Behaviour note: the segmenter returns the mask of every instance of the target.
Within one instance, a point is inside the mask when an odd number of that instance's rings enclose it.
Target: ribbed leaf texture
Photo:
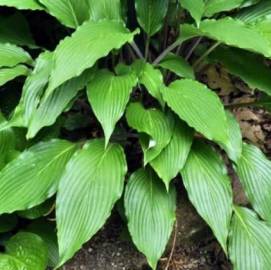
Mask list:
[[[0,173],[0,213],[10,213],[15,211],[28,209],[40,204],[55,193],[61,176],[66,165],[66,164],[74,152],[76,147],[74,144],[63,140],[54,140],[47,142],[42,142],[26,150],[4,168]]]
[[[0,269],[11,270],[42,270],[46,269],[47,263],[47,256],[48,252],[47,247],[43,241],[40,237],[34,234],[26,232],[21,232],[9,239],[5,246],[6,254],[0,254]]]
[[[128,228],[132,237],[133,241],[137,247],[147,258],[148,262],[152,269],[156,269],[157,263],[164,251],[167,243],[171,234],[175,218],[176,197],[174,188],[172,186],[168,193],[164,186],[152,170],[148,169],[145,170],[141,169],[132,174],[130,178],[125,193],[125,210],[128,221]]]
[[[88,97],[94,113],[101,124],[103,128],[105,136],[105,140],[106,146],[114,130],[116,124],[120,119],[124,113],[131,94],[133,89],[137,83],[137,79],[136,75],[132,73],[120,76],[116,76],[112,73],[106,70],[104,70],[96,73],[93,80],[88,84]]]
[[[168,87],[164,87],[162,92],[164,99],[171,108],[182,120],[186,121],[188,125],[194,128],[199,132],[206,136],[208,139],[220,142],[225,143],[229,140],[229,132],[225,112],[223,108],[223,105],[216,94],[210,90],[204,85],[196,81],[188,79],[178,80],[172,83]]]
[[[212,148],[202,142],[196,141],[193,146],[185,166],[181,173],[185,187],[188,193],[189,198],[199,213],[208,224],[210,226],[216,237],[226,253],[227,253],[227,240],[232,212],[232,205],[233,201],[231,185],[229,177],[228,177],[226,168],[218,154],[214,152]]]
[[[248,209],[239,207],[235,207],[235,213],[232,220],[230,237],[229,244],[229,250],[230,258],[233,264],[235,270],[266,270],[270,268],[271,262],[271,248],[270,244],[271,240],[271,227],[265,223],[259,220],[255,213]]]
[[[145,133],[143,134],[146,135],[141,137],[141,145],[143,149],[144,155],[144,163],[145,165],[151,161],[158,156],[161,152],[169,143],[171,139],[173,130],[173,122],[171,118],[166,115],[161,111],[157,109],[146,109],[139,103],[131,103],[127,109],[126,116],[129,126],[141,133]]]
[[[0,6],[14,7],[15,8],[25,10],[29,10],[27,9],[34,10],[41,10],[44,8],[37,2],[39,1],[31,0],[0,0]]]
[[[123,190],[124,180],[127,169],[125,158],[122,148],[118,145],[110,143],[106,149],[104,140],[94,140],[86,144],[83,149],[78,151],[68,164],[66,171],[60,182],[57,196],[56,209],[59,248],[60,252],[60,258],[59,267],[74,255],[81,247],[88,240],[102,227],[109,216],[114,204],[121,196]]]
[[[260,149],[253,145],[243,144],[243,150],[242,155],[237,164],[237,173],[244,189],[254,209],[258,212],[261,217],[271,223],[271,161],[267,159]]]
[[[188,127],[186,123],[183,122],[176,118],[175,122],[172,137],[169,143],[155,159],[149,163],[163,181],[166,186],[167,190],[169,189],[169,185],[171,180],[178,174],[185,164],[192,144],[193,138],[194,133],[192,129]]]
[[[71,78],[79,76],[84,70],[93,66],[98,59],[104,57],[113,49],[118,49],[128,42],[132,42],[133,38],[137,31],[132,33],[121,23],[115,21],[103,20],[98,22],[89,21],[78,27],[71,37],[68,37],[61,41],[54,52],[54,66],[51,75],[47,93],[47,97],[56,88]]]
[[[138,21],[140,25],[146,33],[150,36],[152,36],[160,30],[163,25],[163,20],[166,15],[168,8],[168,0],[136,0],[135,2],[135,6],[136,8]]]
[[[16,78],[16,77],[23,76],[27,76],[29,72],[29,70],[26,66],[22,65],[18,65],[18,66],[11,68],[4,68],[0,69],[0,86],[1,86],[10,81]]]

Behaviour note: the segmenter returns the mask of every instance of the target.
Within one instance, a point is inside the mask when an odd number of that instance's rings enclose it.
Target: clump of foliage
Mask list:
[[[151,268],[155,269],[171,235],[175,220],[176,198],[177,191],[174,181],[182,181],[192,203],[211,229],[236,270],[268,270],[271,264],[271,163],[256,146],[243,142],[238,122],[214,91],[198,80],[200,72],[208,64],[219,63],[251,87],[262,92],[257,101],[248,105],[270,108],[271,72],[266,60],[271,57],[271,2],[267,0],[105,0],[0,0],[0,122],[0,237],[5,249],[0,256],[0,269],[44,270],[48,266],[58,268],[70,259],[86,241],[90,240],[105,223],[117,201],[124,206],[129,232],[135,245],[146,257]],[[232,166],[239,177],[250,204],[249,209],[235,204],[231,184],[224,161],[227,154],[227,166]]]

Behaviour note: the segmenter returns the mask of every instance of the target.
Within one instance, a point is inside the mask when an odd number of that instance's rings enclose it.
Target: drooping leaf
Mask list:
[[[114,204],[120,197],[122,193],[124,183],[124,179],[127,169],[125,158],[122,148],[118,145],[113,144],[109,144],[106,150],[104,147],[104,140],[94,140],[86,144],[82,150],[78,151],[68,164],[66,171],[60,182],[58,190],[56,208],[58,235],[60,258],[59,266],[64,263],[73,256],[75,252],[79,250],[83,244],[91,238],[104,224],[109,215]]]
[[[204,14],[205,5],[204,0],[193,0],[195,1],[187,0],[179,0],[179,1],[183,8],[184,8],[189,11],[189,12],[196,22],[198,26],[199,25],[202,17]]]
[[[35,234],[30,233],[26,232],[20,232],[14,236],[7,242],[5,246],[6,252],[5,254],[0,254],[0,269],[21,270],[42,270],[46,269],[47,263],[47,258],[48,252],[47,248],[45,244],[41,238]]]
[[[196,81],[188,79],[178,80],[174,82],[167,87],[164,87],[162,92],[164,99],[171,108],[180,118],[188,123],[188,125],[194,128],[199,132],[206,136],[209,139],[224,143],[227,143],[229,137],[228,124],[227,126],[226,115],[223,106],[216,94],[210,90],[204,85]]]
[[[0,173],[0,213],[11,213],[15,211],[29,209],[41,203],[53,195],[56,191],[59,181],[67,162],[75,151],[76,145],[63,140],[53,140],[48,142],[42,142],[26,150],[4,168]]]
[[[31,63],[32,60],[30,55],[25,51],[21,48],[11,44],[1,44],[0,42],[0,67],[13,67],[21,63]]]
[[[135,2],[135,6],[136,8],[138,21],[140,25],[149,36],[152,36],[160,30],[163,24],[163,20],[166,15],[168,8],[168,0],[136,0]]]
[[[29,70],[26,66],[22,65],[18,65],[18,66],[11,68],[4,68],[0,69],[0,86],[1,86],[10,81],[16,78],[16,77],[23,76],[27,76],[29,72]]]
[[[261,270],[268,269],[271,264],[271,248],[270,244],[271,238],[271,227],[265,223],[259,220],[255,213],[248,209],[240,207],[235,207],[235,213],[232,220],[229,245],[229,250],[230,258],[233,264],[235,270]]]
[[[164,60],[159,63],[159,66],[163,68],[167,69],[181,77],[192,79],[195,79],[194,71],[193,69],[185,59],[180,56],[173,54],[169,54]]]
[[[97,22],[89,21],[78,27],[71,37],[68,37],[61,41],[54,52],[54,66],[51,75],[47,93],[47,97],[56,88],[73,77],[79,76],[84,70],[93,66],[98,59],[105,56],[113,49],[117,49],[126,43],[132,41],[134,36],[138,32],[136,31],[132,33],[127,29],[125,28],[123,24],[115,21],[104,20]]]
[[[243,147],[242,155],[237,164],[237,173],[248,198],[252,205],[254,209],[258,212],[261,217],[271,223],[271,161],[267,159],[260,149],[252,145],[244,144]]]
[[[271,40],[261,28],[265,26],[256,25],[258,26],[248,24],[238,19],[234,19],[230,17],[226,17],[221,19],[215,20],[216,19],[202,21],[198,29],[192,25],[185,24],[181,25],[181,29],[182,35],[180,36],[180,40],[183,41],[196,36],[205,36],[227,45],[236,47],[248,50],[254,52],[259,53],[267,57],[271,57]]]
[[[145,170],[141,169],[132,174],[130,178],[125,193],[125,210],[128,221],[128,228],[134,242],[139,251],[141,251],[147,258],[148,262],[152,269],[156,269],[157,263],[164,251],[172,231],[175,218],[176,196],[173,185],[168,192],[152,170],[148,169]]]
[[[39,1],[33,0],[0,0],[0,6],[14,7],[15,8],[25,10],[29,10],[27,9],[34,10],[41,10],[44,8],[37,2]]]
[[[137,130],[137,131],[148,135],[149,137],[141,140],[141,144],[143,149],[144,155],[144,163],[145,165],[151,161],[158,156],[161,152],[169,143],[172,136],[173,128],[173,121],[158,109],[146,109],[139,103],[131,103],[128,107],[126,113],[126,118],[128,122],[129,126]]]
[[[239,124],[233,115],[228,111],[227,110],[226,114],[229,130],[229,140],[224,144],[220,144],[223,149],[225,150],[229,157],[232,161],[237,162],[241,155],[242,151],[242,137],[241,130]]]
[[[167,189],[169,189],[169,185],[171,180],[179,173],[184,166],[190,150],[192,144],[193,138],[193,130],[190,128],[183,122],[176,118],[175,122],[172,137],[169,143],[155,159],[149,163],[163,181]]]
[[[21,46],[25,46],[34,47],[35,43],[32,37],[29,27],[28,23],[25,18],[22,14],[18,12],[12,15],[5,17],[0,17],[0,43],[9,43]]]
[[[116,124],[122,116],[129,101],[131,93],[133,89],[137,84],[137,80],[136,75],[132,73],[125,75],[120,76],[116,76],[112,73],[106,70],[101,71],[96,73],[93,80],[88,84],[88,98],[94,112],[94,113],[101,124],[103,128],[105,136],[105,140],[106,146],[114,130]]]
[[[143,61],[136,61],[132,66],[136,73],[137,73],[138,79],[140,84],[144,85],[144,86],[151,96],[152,96],[158,100],[162,107],[164,107],[165,103],[163,100],[161,92],[161,88],[164,86],[163,81],[163,76],[161,72],[152,65]]]
[[[227,240],[232,212],[233,199],[231,185],[225,166],[222,160],[216,152],[209,146],[201,142],[195,141],[184,168],[181,173],[185,187],[188,193],[189,198],[199,213],[211,228],[225,252],[227,253]]]
[[[8,232],[12,230],[16,227],[18,220],[16,216],[17,215],[11,215],[5,214],[0,216],[0,233],[4,233]]]
[[[227,69],[231,73],[239,77],[248,84],[250,88],[254,89],[258,89],[264,92],[269,95],[271,95],[271,71],[269,67],[263,63],[263,59],[259,56],[252,53],[237,49],[224,48],[220,47],[213,52],[210,56],[210,60],[222,63]]]

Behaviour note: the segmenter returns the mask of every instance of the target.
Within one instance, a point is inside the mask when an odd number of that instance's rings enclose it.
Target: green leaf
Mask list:
[[[154,66],[141,60],[134,62],[132,66],[133,69],[137,74],[139,81],[140,84],[144,85],[144,86],[151,96],[157,99],[163,108],[165,104],[162,97],[161,90],[161,89],[164,85],[163,80],[163,76],[160,70],[154,68]]]
[[[20,232],[14,236],[7,242],[5,247],[6,251],[6,254],[0,254],[0,269],[15,270],[45,270],[47,265],[47,255],[48,253],[46,245],[40,237],[34,234],[25,232]]]
[[[241,130],[239,124],[233,114],[228,111],[227,110],[226,115],[229,128],[229,139],[225,144],[221,143],[220,146],[225,150],[229,157],[232,161],[237,162],[241,155],[242,151],[242,137]]]
[[[198,212],[212,229],[216,237],[226,253],[227,253],[227,240],[232,213],[232,207],[233,199],[230,179],[227,174],[227,171],[223,162],[219,155],[213,151],[211,147],[202,142],[195,142],[189,155],[188,159],[184,168],[181,172],[186,190],[187,190],[189,198],[196,208]]]
[[[47,93],[47,97],[56,88],[73,77],[79,76],[84,70],[93,66],[99,58],[106,56],[112,49],[118,49],[126,43],[128,42],[132,42],[133,38],[137,31],[132,33],[122,25],[124,24],[115,21],[103,20],[102,21],[96,22],[90,21],[85,23],[74,32],[71,37],[68,37],[61,41],[54,52],[54,66],[51,75]]]
[[[13,67],[21,63],[31,63],[32,60],[30,55],[25,51],[21,48],[14,45],[8,44],[1,44],[0,42],[0,67]]]
[[[83,72],[80,76],[72,79],[66,82],[52,92],[47,98],[43,97],[40,101],[39,105],[32,111],[31,117],[28,123],[28,129],[27,138],[32,138],[44,127],[54,124],[57,118],[67,107],[79,91],[85,87],[94,74],[92,69],[88,69]],[[31,102],[31,96],[24,97]],[[38,82],[34,82],[35,85]],[[26,109],[29,110],[30,108]]]
[[[205,5],[204,0],[192,0],[194,1],[188,0],[179,0],[179,1],[183,8],[187,9],[198,25],[199,25],[202,17],[204,13]]]
[[[237,173],[248,198],[252,205],[254,209],[258,212],[261,217],[271,223],[271,161],[267,159],[263,153],[257,147],[252,145],[244,144],[243,149],[242,155],[237,164]]]
[[[120,76],[116,76],[112,73],[106,70],[103,70],[96,73],[93,80],[88,84],[88,98],[95,115],[101,124],[103,128],[105,136],[105,141],[106,145],[107,145],[117,123],[123,115],[133,89],[137,84],[137,80],[136,75],[132,73],[125,75]]]
[[[184,166],[191,148],[194,133],[192,129],[190,128],[183,122],[177,119],[175,121],[173,133],[172,137],[169,143],[155,159],[151,161],[150,165],[151,165],[158,175],[163,181],[166,186],[167,190],[169,189],[169,185],[171,180],[177,176],[177,175]]]
[[[235,207],[235,213],[232,220],[230,237],[229,246],[229,250],[230,258],[233,264],[235,270],[262,270],[269,269],[271,262],[271,248],[270,244],[271,240],[271,227],[265,223],[259,220],[255,213],[248,209],[239,207]]]
[[[139,103],[131,103],[127,109],[126,116],[129,126],[142,133],[149,136],[147,139],[141,139],[141,144],[143,149],[144,155],[144,163],[145,165],[151,161],[158,156],[161,152],[169,143],[171,139],[173,130],[173,124],[170,118],[168,117],[158,109],[146,109]]]
[[[59,180],[68,161],[74,152],[77,145],[75,145],[63,140],[54,140],[47,142],[42,142],[25,151],[7,165],[0,173],[0,213],[11,213],[15,211],[29,209],[40,204],[55,193],[58,185]]]
[[[195,76],[193,68],[190,65],[183,57],[173,54],[169,54],[164,60],[159,63],[159,66],[165,69],[167,69],[181,77],[192,79],[195,79]]]
[[[36,1],[34,0],[0,0],[0,6],[14,7],[15,8],[25,10],[31,9],[29,10],[41,10],[43,9],[41,5]]]
[[[16,77],[23,76],[27,76],[29,72],[29,70],[26,66],[22,65],[18,65],[18,66],[11,68],[4,68],[0,69],[0,86],[1,86],[8,82],[16,78]]]
[[[172,185],[168,193],[152,170],[148,169],[146,170],[140,169],[133,174],[130,178],[125,193],[125,210],[128,221],[128,228],[134,242],[139,251],[141,251],[147,258],[148,262],[152,269],[156,269],[157,263],[164,251],[171,234],[175,218],[176,196],[174,189]]]
[[[168,8],[168,0],[136,0],[135,3],[137,15],[137,18],[140,25],[143,29],[148,35],[148,36],[152,36],[156,33],[162,28],[163,24],[164,17],[166,16]]]
[[[28,23],[24,16],[21,13],[17,12],[15,14],[5,17],[7,16],[0,17],[0,43],[9,43],[17,45],[24,46],[35,47],[35,43],[32,37]]]
[[[271,57],[271,38],[267,36],[265,32],[259,27],[264,27],[263,25],[261,26],[250,25],[240,20],[227,17],[220,19],[216,20],[204,20],[200,25],[199,29],[196,29],[194,26],[185,24],[186,25],[181,25],[181,30],[182,34],[180,38],[181,41],[184,41],[192,37],[199,36],[205,36],[218,41],[227,45],[236,47],[248,50],[254,52],[259,53],[267,57]],[[223,29],[223,31],[220,30]]]
[[[245,82],[249,85],[250,88],[254,89],[258,89],[264,92],[269,95],[271,95],[271,71],[269,67],[263,63],[263,59],[259,56],[252,53],[237,49],[224,48],[220,47],[213,52],[210,56],[210,60],[217,62],[221,62],[226,68],[230,73],[241,78]]]
[[[188,79],[178,80],[163,89],[162,93],[164,98],[168,105],[180,118],[188,123],[188,125],[194,128],[209,139],[224,143],[227,143],[229,136],[229,132],[225,112],[222,104],[217,95],[206,87],[206,86],[196,81]]]
[[[0,216],[0,234],[8,232],[12,230],[16,227],[18,220],[16,216],[17,215],[11,215],[5,214]]]
[[[104,140],[92,140],[82,150],[78,151],[68,164],[66,171],[60,182],[57,196],[56,209],[59,248],[60,252],[60,266],[73,256],[75,252],[79,250],[83,244],[87,241],[102,227],[109,216],[114,204],[121,196],[124,183],[124,179],[127,169],[125,158],[122,148],[118,145],[110,143],[106,150],[104,147]]]

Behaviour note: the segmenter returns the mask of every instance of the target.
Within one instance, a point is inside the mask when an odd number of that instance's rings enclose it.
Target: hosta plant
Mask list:
[[[248,141],[243,142],[239,125],[230,109],[245,106],[271,108],[271,71],[269,66],[271,55],[271,4],[270,0],[84,0],[0,0],[0,206],[0,239],[5,251],[0,255],[0,268],[16,270],[43,270],[49,267],[57,269],[73,257],[76,252],[100,230],[109,217],[116,203],[123,205],[129,231],[136,248],[143,253],[152,269],[156,268],[170,238],[175,221],[176,199],[180,191],[176,187],[176,182],[182,182],[194,207],[210,227],[235,270],[269,270],[271,262],[271,163],[261,150]],[[254,102],[230,105],[223,103],[218,94],[203,83],[201,74],[209,65],[218,65],[240,81],[248,85],[252,92],[257,91]],[[230,177],[226,168],[232,168],[238,176],[249,202],[246,207],[235,204]]]

